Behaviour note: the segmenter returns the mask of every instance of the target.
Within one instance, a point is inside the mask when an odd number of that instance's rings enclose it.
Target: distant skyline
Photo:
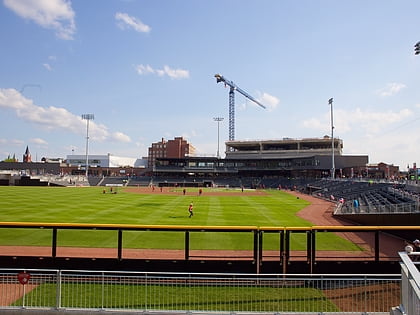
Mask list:
[[[420,56],[414,55],[414,44],[420,41],[420,1],[363,0],[202,0],[149,1],[123,0],[48,0],[0,0],[0,37],[2,44],[0,63],[0,114],[2,119],[0,139],[0,161],[14,155],[21,161],[27,145],[34,159],[64,157],[72,154],[85,155],[86,122],[80,117],[84,114],[95,114],[89,128],[89,155],[111,154],[117,156],[140,158],[147,155],[147,149],[152,143],[181,136],[197,148],[197,155],[216,156],[218,148],[217,117],[225,118],[220,123],[220,154],[224,157],[224,142],[228,140],[228,87],[216,83],[215,74],[219,73],[265,105],[265,110],[236,92],[235,140],[298,138],[318,138],[331,135],[329,98],[334,98],[334,136],[344,140],[343,154],[369,155],[369,164],[382,162],[399,166],[401,170],[420,162]]]

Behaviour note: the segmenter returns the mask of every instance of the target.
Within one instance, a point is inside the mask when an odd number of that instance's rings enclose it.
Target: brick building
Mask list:
[[[195,149],[193,145],[189,144],[183,137],[176,137],[172,140],[165,140],[163,137],[160,142],[152,143],[151,147],[149,147],[148,152],[148,166],[152,168],[155,164],[157,158],[182,158],[193,155],[195,153]]]
[[[395,166],[392,164],[388,164],[381,162],[380,163],[374,164],[368,164],[367,167],[367,173],[368,177],[373,178],[379,179],[383,178],[390,179],[396,179],[400,177],[400,173],[399,166]]]

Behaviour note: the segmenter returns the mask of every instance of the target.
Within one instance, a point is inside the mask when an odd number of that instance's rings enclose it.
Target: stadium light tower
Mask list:
[[[420,53],[420,41],[418,42],[414,45],[414,49],[415,47],[414,51],[415,49],[415,55],[419,55]]]
[[[213,120],[217,122],[217,136],[218,134],[217,138],[218,142],[217,140],[217,158],[220,158],[219,147],[219,125],[221,121],[223,121],[224,118],[222,117],[214,117]]]
[[[88,177],[88,152],[89,134],[89,121],[94,119],[94,115],[92,114],[82,114],[82,119],[87,121],[86,138],[86,164],[85,168],[86,172],[86,177]]]
[[[330,98],[328,102],[330,106],[331,110],[331,128],[332,154],[332,161],[331,174],[331,178],[334,179],[335,177],[335,166],[334,147],[334,134],[333,115],[333,98]]]

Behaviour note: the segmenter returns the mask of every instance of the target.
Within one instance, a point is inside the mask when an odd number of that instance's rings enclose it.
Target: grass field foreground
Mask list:
[[[198,285],[194,286],[170,285],[154,285],[102,284],[63,284],[61,288],[62,297],[61,307],[74,308],[107,309],[177,310],[228,311],[234,309],[238,311],[250,311],[269,312],[288,311],[311,312],[320,310],[329,312],[340,311],[331,301],[327,299],[321,290],[313,288],[292,287],[280,287],[256,286],[242,287],[217,285],[211,286]],[[56,303],[56,286],[51,284],[44,284],[31,291],[26,298],[32,306],[55,307]],[[21,298],[12,305],[21,306],[23,302]],[[75,296],[83,296],[83,299],[74,299]],[[42,300],[37,300],[37,297],[42,297]]]

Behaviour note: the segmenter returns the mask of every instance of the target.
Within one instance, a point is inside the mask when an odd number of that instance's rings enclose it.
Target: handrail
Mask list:
[[[64,229],[68,228],[73,229],[121,229],[134,230],[173,230],[184,231],[186,230],[195,231],[261,231],[341,231],[351,232],[368,231],[381,231],[404,230],[420,230],[420,226],[355,226],[351,225],[347,226],[320,226],[316,225],[312,226],[294,226],[290,227],[280,226],[205,226],[183,225],[146,225],[124,224],[97,224],[75,223],[59,223],[37,222],[0,222],[0,228],[18,227],[27,228],[33,227],[42,228],[60,228]]]
[[[311,230],[320,230],[339,231],[343,231],[341,230],[350,231],[355,231],[353,232],[362,231],[381,231],[402,230],[419,230],[420,228],[419,226],[313,226],[312,225]]]
[[[182,231],[189,230],[196,230],[205,231],[218,230],[216,231],[225,230],[237,230],[250,231],[259,230],[258,226],[203,226],[181,225],[144,225],[122,224],[96,224],[74,223],[56,223],[34,222],[0,222],[0,228],[17,227],[30,228],[28,227],[47,228],[60,228],[64,229],[68,228],[73,229],[109,229],[113,230],[117,229],[138,230],[178,230]]]

